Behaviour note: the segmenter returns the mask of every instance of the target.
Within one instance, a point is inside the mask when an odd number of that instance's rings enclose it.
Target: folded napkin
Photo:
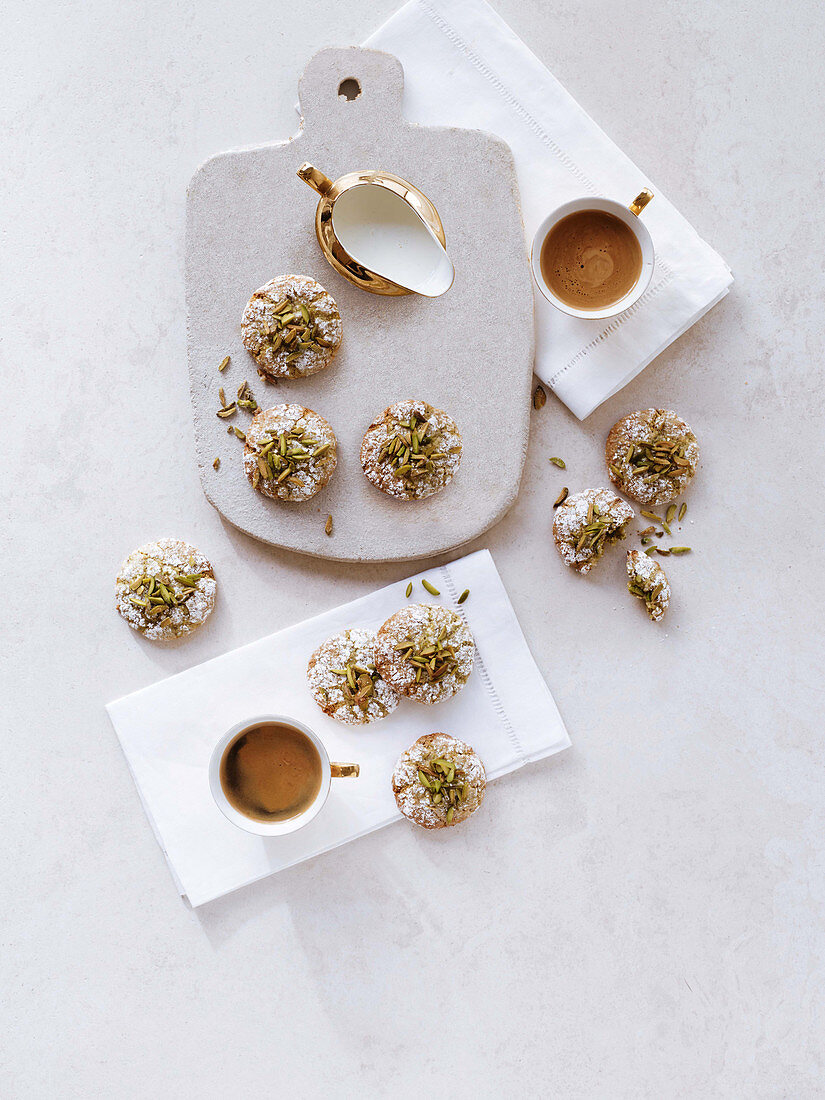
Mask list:
[[[149,818],[180,891],[194,907],[382,827],[399,818],[389,780],[398,755],[422,734],[443,730],[470,743],[481,756],[490,780],[568,747],[570,742],[553,700],[531,656],[491,556],[485,549],[426,573],[442,594],[438,598],[425,594],[416,575],[207,662],[108,705],[108,711]],[[415,597],[456,609],[458,595],[469,586],[472,595],[461,607],[477,644],[477,665],[466,687],[452,699],[435,707],[403,701],[391,716],[374,725],[347,727],[324,715],[312,699],[305,679],[309,655],[328,636],[347,627],[377,628],[404,603],[408,579],[414,582]],[[208,764],[214,744],[234,723],[265,712],[287,714],[308,724],[319,734],[333,760],[359,762],[360,778],[333,780],[329,799],[318,817],[293,835],[265,838],[246,833],[227,821],[213,802],[208,783]]]
[[[733,278],[726,264],[699,236],[649,179],[621,152],[484,0],[411,0],[364,43],[396,55],[405,71],[404,115],[419,124],[485,129],[503,138],[513,150],[520,187],[528,249],[539,223],[556,207],[573,198],[599,194],[628,204],[646,186],[656,197],[642,216],[653,237],[657,259],[650,287],[640,301],[618,317],[606,320],[575,319],[558,311],[536,290],[536,373],[581,420],[621,388],[727,293]]]

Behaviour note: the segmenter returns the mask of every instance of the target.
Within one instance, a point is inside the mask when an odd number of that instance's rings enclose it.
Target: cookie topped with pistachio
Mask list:
[[[619,490],[642,504],[662,505],[682,494],[696,472],[699,456],[698,443],[694,434],[685,422],[671,410],[650,408],[629,414],[618,421],[611,429],[607,439],[605,454],[610,477]]]
[[[312,410],[297,404],[283,404],[256,413],[246,431],[244,451],[244,470],[253,487],[269,498],[298,502],[310,499],[328,483],[337,465],[337,441],[332,428],[324,418]]]
[[[657,623],[662,619],[668,607],[671,591],[667,576],[661,566],[641,550],[636,549],[627,552],[626,566],[628,578],[628,591],[634,596],[643,601],[650,618]]]
[[[421,827],[433,829],[457,825],[472,815],[481,805],[486,790],[486,773],[482,761],[467,743],[444,733],[433,733],[421,737],[401,755],[393,771],[392,786],[398,807],[402,814]]]
[[[324,713],[346,724],[366,724],[386,717],[398,706],[398,696],[376,670],[375,659],[376,634],[372,631],[354,628],[340,631],[323,642],[311,656],[307,670],[307,679],[314,699]]]
[[[329,364],[339,347],[342,339],[342,323],[336,302],[320,284],[308,276],[287,274],[276,277],[254,292],[243,313],[241,327],[243,344],[256,361],[261,372],[270,379],[305,377],[321,371]]]
[[[392,405],[373,421],[364,436],[360,454],[362,466],[367,479],[382,492],[401,500],[418,500],[433,495],[447,486],[455,474],[461,461],[462,445],[461,435],[455,422],[447,413],[420,400],[403,400]]]
[[[376,667],[384,680],[400,695],[425,704],[434,704],[452,697],[465,685],[472,671],[475,657],[475,644],[469,628],[461,616],[446,608],[424,604],[411,604],[401,609],[388,619],[378,631],[375,653]]]
[[[201,552],[186,542],[171,538],[163,538],[144,545],[132,552],[120,566],[116,579],[116,608],[129,625],[153,641],[166,641],[191,633],[204,623],[213,610],[216,593],[216,583],[211,564]]]
[[[626,526],[634,516],[633,509],[608,488],[591,488],[567,497],[557,508],[553,524],[554,541],[561,556],[567,564],[581,573],[588,573],[601,556],[607,546],[624,538]]]

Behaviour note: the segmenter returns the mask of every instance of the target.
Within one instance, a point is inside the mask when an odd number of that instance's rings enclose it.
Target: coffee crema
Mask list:
[[[263,822],[285,821],[300,815],[312,805],[321,787],[323,772],[320,755],[311,740],[300,730],[282,723],[265,723],[247,730],[236,738],[225,750],[220,765],[220,783],[228,802],[240,813],[253,820]]]
[[[593,311],[607,308],[619,301],[633,289],[642,271],[643,257],[639,241],[630,227],[617,216],[602,210],[591,209],[576,212],[566,216],[551,228],[542,245],[540,256],[540,268],[547,287],[563,303],[573,308]]]

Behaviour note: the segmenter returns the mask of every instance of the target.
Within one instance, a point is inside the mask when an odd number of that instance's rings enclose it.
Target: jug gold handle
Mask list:
[[[310,163],[306,162],[297,169],[297,175],[306,183],[322,196],[326,195],[333,186],[332,181]]]

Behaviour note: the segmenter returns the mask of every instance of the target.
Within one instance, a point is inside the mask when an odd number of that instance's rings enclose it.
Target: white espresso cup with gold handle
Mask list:
[[[593,319],[611,318],[631,308],[642,296],[649,286],[655,263],[655,253],[652,237],[640,217],[644,209],[654,196],[646,188],[627,206],[608,198],[588,196],[570,201],[557,208],[542,221],[535,234],[531,250],[531,266],[535,281],[542,295],[558,309],[570,316]],[[548,256],[546,246],[551,247],[563,221],[571,219],[566,225],[574,225],[573,215],[583,216],[589,212],[600,213],[619,220],[632,233],[641,256],[634,255],[635,278],[625,280],[629,285],[623,287],[615,300],[605,301],[591,308],[583,300],[577,303],[574,294],[560,295],[558,280],[552,287],[546,275],[553,252]],[[598,281],[602,276],[609,279],[613,273],[612,260],[608,254],[594,256],[592,273],[586,271],[584,262],[578,265],[581,269],[580,278],[590,277],[592,286],[598,287]],[[574,282],[577,273],[572,270],[570,277]]]
[[[357,777],[360,772],[359,764],[331,762],[323,742],[309,726],[293,718],[282,715],[267,715],[248,719],[235,725],[222,736],[214,747],[209,763],[208,780],[212,796],[218,808],[229,821],[245,831],[262,836],[280,836],[289,834],[307,825],[321,812],[328,798],[332,779]],[[312,773],[309,795],[291,813],[288,804],[275,816],[255,812],[252,802],[234,789],[226,767],[230,759],[236,761],[244,747],[241,742],[245,736],[249,741],[257,731],[281,729],[296,735],[299,759],[283,761],[278,758],[277,746],[252,745],[253,758],[245,765],[247,772],[255,772],[256,801],[260,803],[270,796],[277,797],[267,779],[267,768],[274,770],[285,763],[293,769],[300,765],[301,745],[299,741],[304,740],[303,754]]]

